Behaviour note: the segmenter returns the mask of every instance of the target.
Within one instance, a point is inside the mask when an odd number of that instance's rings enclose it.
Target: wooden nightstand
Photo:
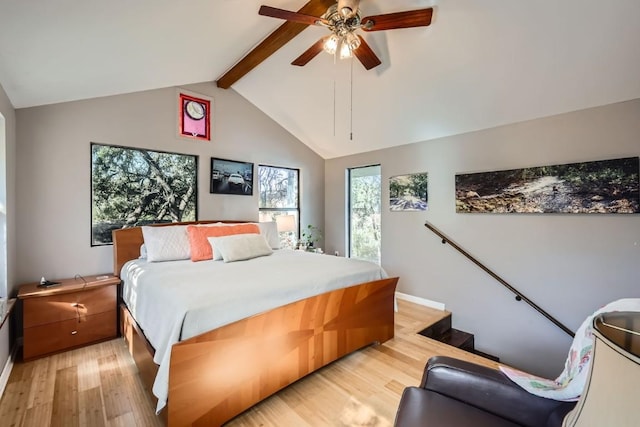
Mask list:
[[[119,278],[112,275],[84,276],[84,281],[80,278],[54,280],[61,284],[47,288],[38,287],[39,282],[22,285],[19,290],[18,298],[23,301],[23,325],[24,339],[23,356],[25,360],[116,337],[117,333],[117,286],[120,282]]]

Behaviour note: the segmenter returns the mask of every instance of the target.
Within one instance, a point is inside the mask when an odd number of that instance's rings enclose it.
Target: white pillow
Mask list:
[[[139,258],[142,259],[146,259],[147,257],[147,250],[145,244],[143,243],[140,247],[140,254]]]
[[[271,255],[273,252],[264,236],[260,234],[240,234],[220,237],[209,237],[208,240],[212,247],[214,254],[219,253],[225,263],[250,259],[263,256]]]
[[[214,246],[213,246],[210,241],[211,247],[212,245],[213,258],[212,258],[214,261],[223,260],[223,258],[220,252],[221,251],[216,251]],[[218,223],[204,224],[204,226],[233,226],[238,225],[243,223],[230,223],[216,222]],[[261,233],[262,231],[262,227],[261,229],[260,224],[256,224],[259,226]]]
[[[269,222],[262,222],[258,223],[259,228],[261,233],[265,238],[272,249],[280,249],[280,238],[279,233],[277,228],[277,224],[274,220]]]
[[[211,239],[215,239],[212,237],[208,238],[207,238],[212,248],[212,251],[213,255],[212,260],[216,261],[223,260],[222,254],[220,250],[217,250],[215,245],[214,242],[213,243]]]
[[[145,247],[147,251],[147,261],[152,262],[167,261],[189,259],[191,258],[190,247],[188,236],[185,225],[176,225],[174,226],[163,226],[159,227],[143,226],[142,229]]]

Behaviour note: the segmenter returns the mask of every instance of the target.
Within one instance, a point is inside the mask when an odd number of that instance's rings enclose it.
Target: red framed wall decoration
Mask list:
[[[211,99],[195,96],[184,91],[178,91],[178,134],[182,137],[199,140],[211,141]]]

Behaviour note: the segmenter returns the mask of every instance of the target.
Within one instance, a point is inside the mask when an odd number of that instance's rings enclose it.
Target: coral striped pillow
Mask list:
[[[242,224],[215,227],[207,226],[187,225],[187,232],[190,246],[191,260],[194,261],[211,260],[213,256],[212,248],[208,240],[209,237],[219,237],[240,234],[260,234],[260,229],[258,225],[254,223]]]

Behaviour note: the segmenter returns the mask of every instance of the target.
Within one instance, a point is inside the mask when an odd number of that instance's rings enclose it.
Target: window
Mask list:
[[[281,239],[281,247],[294,248],[298,239],[300,228],[299,220],[300,216],[299,207],[299,170],[295,169],[262,165],[258,165],[259,206],[259,221],[277,221]]]
[[[6,128],[4,115],[0,114],[0,297],[7,297],[7,261],[6,216],[6,157]],[[0,321],[2,316],[0,312]]]
[[[363,167],[348,169],[349,221],[349,257],[371,261],[379,264],[381,260],[381,170],[380,165],[374,165]]]

